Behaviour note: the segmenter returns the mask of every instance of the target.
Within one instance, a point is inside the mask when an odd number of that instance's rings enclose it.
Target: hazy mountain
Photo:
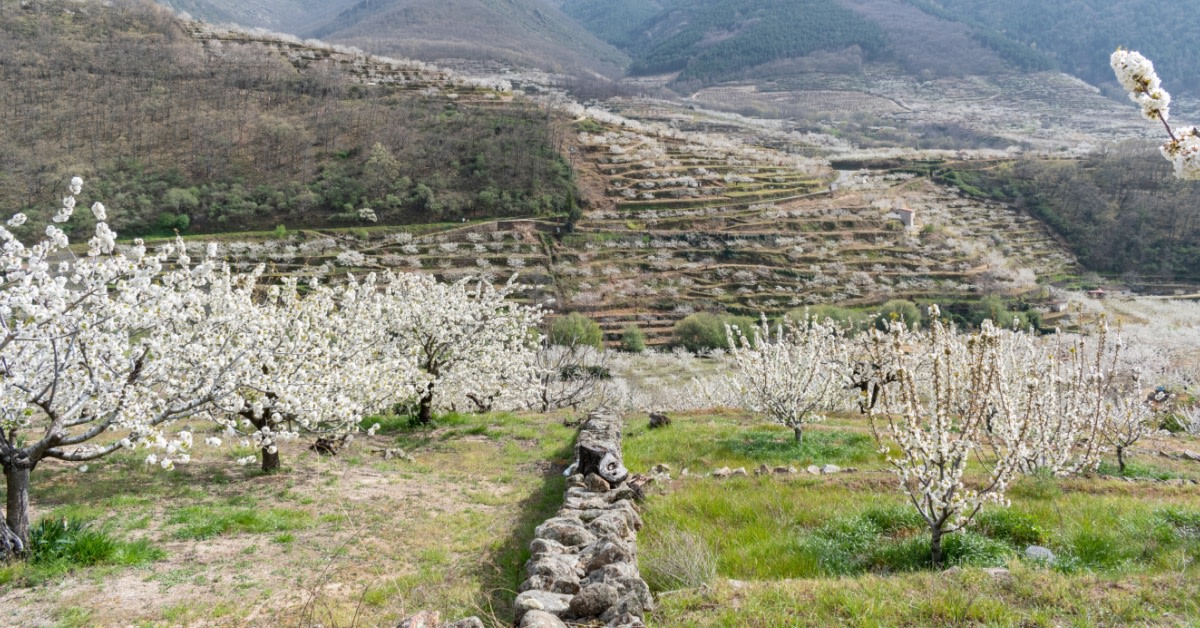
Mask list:
[[[1168,90],[1200,91],[1200,73],[1195,72],[1200,65],[1200,11],[1195,3],[1176,0],[1059,0],[1052,2],[1037,0],[937,0],[906,0],[929,13],[981,26],[1001,34],[1008,40],[1041,52],[1061,69],[1095,84],[1115,83],[1109,64],[1109,55],[1118,46],[1141,51],[1154,61]]]
[[[555,71],[619,75],[630,60],[624,53],[596,37],[566,15],[554,3],[544,0],[332,0],[328,2],[310,0],[160,0],[164,4],[205,20],[263,27],[304,37],[357,46],[371,53],[428,60],[455,58],[492,60]]]
[[[817,58],[819,67],[854,71],[863,60],[893,62],[910,74],[927,78],[1021,70],[1062,69],[1097,85],[1113,82],[1107,56],[1119,45],[1140,50],[1155,60],[1169,85],[1181,91],[1200,87],[1200,76],[1192,70],[1200,65],[1200,14],[1192,4],[1173,0],[1011,0],[777,0],[563,0],[563,10],[600,37],[627,51],[633,59],[632,74],[679,73],[676,83],[712,83],[733,78],[753,78],[756,66],[788,60]]]
[[[157,0],[160,4],[188,13],[194,18],[217,24],[234,23],[246,26],[266,28],[278,32],[298,34],[311,29],[331,18],[356,2],[353,0]]]

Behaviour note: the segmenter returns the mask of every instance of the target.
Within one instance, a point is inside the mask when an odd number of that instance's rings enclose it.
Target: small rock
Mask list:
[[[529,610],[524,614],[518,628],[567,628],[566,624],[560,619],[554,615],[541,610]]]
[[[646,624],[638,617],[630,613],[624,613],[605,624],[605,628],[646,628]]]
[[[1175,478],[1173,479],[1169,479],[1164,482],[1168,485],[1175,486],[1184,486],[1190,483],[1188,480],[1180,478]]]
[[[577,518],[571,517],[556,517],[546,521],[535,529],[535,536],[558,542],[562,545],[570,547],[587,545],[595,540],[595,536],[585,528],[583,522]]]
[[[809,465],[806,470],[810,474],[816,475],[821,473],[821,468],[815,465]]]
[[[575,474],[568,477],[567,482],[568,487],[585,487],[584,476],[579,474]]]
[[[723,467],[716,470],[712,473],[713,477],[720,479],[727,478],[732,474],[732,470],[728,467]]]
[[[610,607],[617,603],[619,594],[617,588],[609,584],[599,583],[587,586],[572,598],[569,607],[571,616],[577,618],[585,618],[599,616]]]
[[[605,542],[598,551],[593,554],[587,562],[585,566],[585,573],[589,573],[595,570],[603,568],[608,565],[621,562],[631,562],[633,559],[633,554],[625,548],[614,542]]]
[[[853,473],[858,471],[858,469],[853,467],[849,467],[842,470],[843,473]]]
[[[581,587],[579,582],[575,578],[567,579],[554,579],[551,577],[539,575],[534,575],[525,580],[518,588],[518,593],[531,590],[539,590],[572,595],[578,592]]]
[[[542,611],[554,615],[561,615],[567,612],[573,595],[561,594],[537,590],[529,590],[519,594],[514,603],[514,607],[518,616],[530,611]]]
[[[653,466],[650,473],[657,474],[669,474],[671,471],[671,467],[664,463],[660,463]]]
[[[616,604],[607,609],[601,616],[601,621],[607,622],[611,622],[628,614],[639,618],[643,617],[645,610],[641,600],[636,594],[630,593],[621,597]]]
[[[997,567],[992,567],[988,568],[984,568],[982,571],[991,577],[997,579],[1004,579],[1011,578],[1011,573],[1007,568]]]
[[[1200,453],[1190,450],[1186,450],[1182,452],[1182,456],[1186,459],[1196,462],[1200,462]]]
[[[731,475],[735,476],[744,477],[748,475],[747,471],[744,467],[740,467],[733,470]]]
[[[742,589],[746,587],[747,583],[743,581],[732,579],[728,579],[727,581],[730,587],[734,589]]]
[[[683,468],[680,473],[681,478],[689,475],[689,469],[687,468]]]
[[[955,565],[948,568],[942,571],[942,575],[951,576],[956,576],[964,570],[959,566]]]
[[[585,479],[584,482],[585,487],[594,492],[608,492],[611,488],[610,483],[598,475],[593,473],[588,475]]]
[[[571,549],[553,540],[541,538],[535,538],[530,544],[530,551],[532,555],[536,556],[540,554],[565,554],[572,553]]]
[[[755,474],[760,476],[770,474],[771,472],[770,468],[766,464],[762,464],[756,469]]]
[[[577,579],[581,575],[578,571],[580,558],[572,554],[541,554],[533,556],[526,564],[526,572],[531,576],[544,576],[552,580],[564,580]]]
[[[835,474],[841,471],[841,468],[836,465],[831,464],[827,464],[822,466],[820,470],[821,474]]]
[[[414,615],[400,622],[397,628],[437,628],[440,624],[440,613],[435,611],[420,611]]]
[[[1024,554],[1026,559],[1054,564],[1056,561],[1056,556],[1050,549],[1043,546],[1035,545],[1030,545],[1025,549]]]
[[[772,469],[772,473],[778,475],[785,475],[790,473],[790,467],[779,466]]]

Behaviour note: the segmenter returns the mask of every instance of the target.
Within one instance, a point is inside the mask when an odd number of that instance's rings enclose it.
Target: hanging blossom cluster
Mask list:
[[[1170,94],[1161,88],[1161,82],[1153,67],[1152,62],[1138,52],[1118,49],[1110,56],[1110,63],[1119,82],[1129,93],[1132,100],[1140,106],[1143,116],[1150,120],[1158,120],[1162,122],[1170,139],[1160,147],[1165,158],[1173,164],[1176,178],[1193,180],[1200,179],[1200,132],[1193,126],[1172,129],[1169,123]]]
[[[840,366],[845,362],[847,344],[843,330],[834,321],[809,318],[798,322],[787,318],[772,328],[764,317],[749,335],[736,327],[726,325],[729,353],[736,368],[729,384],[743,408],[766,415],[768,420],[791,427],[797,441],[802,440],[802,429],[805,424],[823,420],[822,412],[830,409],[843,394],[843,377]]]

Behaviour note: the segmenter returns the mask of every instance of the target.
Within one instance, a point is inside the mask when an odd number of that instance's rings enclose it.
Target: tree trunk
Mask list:
[[[803,443],[802,429],[802,425],[793,425],[794,436],[797,443]]]
[[[262,450],[262,471],[265,473],[274,473],[280,470],[280,457],[277,447],[275,453],[270,453],[265,446]]]
[[[277,447],[275,453],[269,453],[267,445],[261,449],[261,470],[265,473],[272,473],[277,472],[280,468],[280,457]],[[254,427],[260,431],[268,424],[265,411],[263,417],[255,417],[253,413],[248,410],[242,410],[241,415],[249,420]]]
[[[943,532],[940,526],[931,527],[931,552],[932,564],[935,569],[941,568],[943,561],[942,540]]]
[[[1119,467],[1119,472],[1124,475],[1126,468],[1126,464],[1124,458],[1124,447],[1120,445],[1116,446],[1116,451]]]
[[[418,425],[429,425],[432,421],[433,387],[430,385],[420,399],[417,421]]]
[[[6,488],[6,518],[0,522],[0,558],[13,557],[23,555],[28,548],[29,540],[29,487],[30,469],[14,465],[5,468]]]

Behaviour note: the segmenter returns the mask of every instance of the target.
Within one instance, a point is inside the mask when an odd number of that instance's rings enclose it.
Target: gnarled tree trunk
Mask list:
[[[0,558],[7,559],[23,556],[28,549],[30,528],[29,517],[29,491],[30,469],[19,465],[9,465],[4,468],[6,483],[6,516],[0,520]]]

